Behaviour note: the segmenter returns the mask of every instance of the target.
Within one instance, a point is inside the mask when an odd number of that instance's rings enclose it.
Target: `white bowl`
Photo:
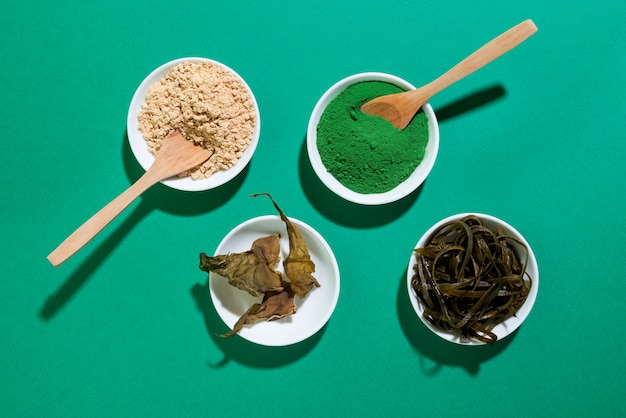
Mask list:
[[[252,91],[245,81],[234,70],[219,62],[206,58],[191,57],[173,60],[162,65],[149,74],[138,87],[131,101],[128,113],[127,126],[127,132],[131,150],[142,167],[146,170],[150,167],[154,160],[154,156],[148,151],[147,143],[139,130],[137,118],[150,86],[163,78],[171,68],[182,62],[193,61],[205,61],[223,67],[237,77],[247,89],[254,107],[256,116],[252,140],[237,163],[229,169],[216,172],[206,179],[194,180],[188,177],[165,179],[162,183],[175,189],[190,191],[201,191],[215,188],[224,184],[236,177],[249,163],[257,146],[260,134],[260,115],[257,103]]]
[[[302,299],[295,297],[297,310],[295,314],[275,321],[257,323],[253,325],[245,325],[238,333],[241,337],[255,343],[268,346],[281,346],[290,345],[306,339],[318,332],[329,320],[338,300],[340,288],[340,279],[338,265],[331,248],[320,234],[310,226],[296,219],[289,218],[291,222],[299,228],[306,242],[312,260],[315,264],[314,276],[320,284],[319,288],[315,287]],[[284,273],[282,264],[289,252],[288,237],[285,224],[279,216],[267,215],[251,219],[234,228],[221,242],[215,251],[215,255],[247,251],[255,239],[275,233],[280,233],[281,259],[278,269]],[[209,275],[209,289],[212,301],[220,317],[230,329],[252,304],[261,302],[261,298],[257,298],[229,284],[226,278],[212,272]]]
[[[377,72],[367,72],[353,75],[343,79],[328,89],[316,104],[309,120],[307,134],[307,148],[310,161],[315,172],[321,181],[333,192],[346,200],[363,205],[379,205],[393,202],[401,199],[420,187],[429,174],[433,167],[437,156],[439,145],[439,132],[437,120],[433,110],[428,102],[422,108],[428,120],[429,136],[423,159],[412,174],[403,182],[391,190],[383,193],[364,194],[353,191],[342,184],[331,174],[327,170],[323,164],[317,148],[317,127],[321,117],[327,105],[350,85],[365,81],[381,81],[393,84],[405,90],[416,89],[412,84],[398,77],[389,74]]]
[[[439,227],[448,222],[462,219],[469,215],[475,215],[487,226],[491,228],[498,226],[502,227],[505,233],[516,238],[526,246],[528,255],[526,271],[532,280],[532,285],[526,300],[515,316],[509,318],[494,327],[493,332],[497,335],[499,341],[511,334],[522,324],[529,314],[535,302],[537,296],[539,283],[539,274],[537,261],[532,249],[526,240],[517,230],[507,223],[493,216],[476,213],[462,213],[445,218],[438,222],[425,232],[414,248],[423,248],[431,236]],[[460,331],[454,330],[444,330],[436,327],[423,317],[424,309],[411,284],[414,273],[413,267],[417,261],[416,253],[412,251],[407,272],[407,287],[410,301],[416,313],[422,322],[435,334],[445,340],[462,345],[482,345],[486,343],[473,339],[467,343],[461,343],[460,338]],[[514,243],[523,262],[525,260],[522,246]]]

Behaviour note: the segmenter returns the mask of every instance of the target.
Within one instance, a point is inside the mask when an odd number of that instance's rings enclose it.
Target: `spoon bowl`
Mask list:
[[[361,111],[368,114],[381,117],[389,121],[399,129],[404,129],[409,123],[420,108],[435,94],[479,69],[514,48],[536,32],[537,28],[532,20],[525,20],[492,40],[477,50],[441,76],[428,84],[415,90],[378,97],[362,105]]]

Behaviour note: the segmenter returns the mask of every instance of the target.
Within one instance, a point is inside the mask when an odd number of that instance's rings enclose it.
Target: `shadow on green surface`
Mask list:
[[[370,228],[380,226],[391,222],[399,217],[413,205],[422,190],[423,185],[415,191],[404,198],[398,201],[383,205],[374,206],[357,204],[348,201],[335,194],[324,185],[315,173],[308,157],[306,134],[300,150],[299,163],[299,175],[303,190],[310,204],[323,215],[336,223],[353,228]]]
[[[451,103],[442,107],[438,110],[436,112],[437,119],[440,123],[465,113],[467,113],[479,107],[481,107],[504,96],[506,92],[504,88],[501,84],[496,84],[467,95]]]
[[[238,336],[225,339],[218,336],[229,330],[219,316],[212,302],[208,289],[208,282],[204,285],[198,283],[191,287],[190,292],[199,310],[203,317],[207,332],[217,347],[224,353],[224,357],[214,362],[207,361],[208,366],[217,370],[232,360],[244,365],[256,368],[277,368],[293,362],[301,358],[313,348],[319,341],[324,332],[325,326],[313,336],[299,343],[287,346],[277,347],[262,346],[248,341]]]
[[[515,337],[515,333],[492,345],[473,346],[469,347],[446,341],[438,337],[423,324],[413,309],[409,297],[405,272],[400,281],[397,298],[397,312],[401,327],[407,339],[420,355],[420,365],[425,375],[433,376],[439,373],[444,366],[459,367],[465,369],[471,376],[479,373],[481,364],[496,356],[505,349]]]
[[[118,226],[109,235],[85,260],[69,277],[61,287],[45,301],[43,306],[39,312],[39,316],[44,320],[49,320],[61,310],[80,289],[102,262],[133,228],[154,209],[160,210],[180,216],[190,216],[213,211],[231,198],[240,187],[248,171],[247,166],[242,173],[230,182],[222,186],[211,190],[199,192],[187,192],[173,189],[162,184],[157,184],[142,194],[138,199],[138,203],[127,218]],[[128,143],[127,133],[124,133],[122,154],[124,166],[130,182],[134,183],[145,172],[135,159]],[[89,251],[89,243],[79,251]],[[108,233],[106,227],[102,234]],[[111,200],[117,196],[110,196]],[[93,213],[100,209],[96,208]]]

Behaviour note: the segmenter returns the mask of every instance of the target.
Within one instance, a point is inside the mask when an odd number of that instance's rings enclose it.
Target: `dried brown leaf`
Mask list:
[[[200,253],[200,269],[207,272],[214,272],[228,279],[228,283],[257,297],[262,297],[266,292],[280,291],[284,289],[281,273],[275,269],[280,259],[280,234],[273,234],[254,241],[250,250],[242,253],[232,253],[211,257],[204,253]]]
[[[289,242],[289,254],[283,263],[285,274],[289,281],[292,289],[298,297],[304,298],[313,287],[321,287],[316,278],[311,274],[315,272],[315,265],[310,256],[307,245],[298,227],[291,222],[268,193],[261,193],[259,194],[253,194],[252,197],[263,195],[269,198],[279,213],[281,218],[286,225]]]
[[[282,291],[267,291],[262,302],[253,304],[239,319],[235,324],[232,330],[220,336],[226,338],[233,336],[241,330],[244,325],[251,325],[260,322],[277,320],[296,313],[296,307],[294,299],[294,293],[287,283],[284,283],[285,287]]]

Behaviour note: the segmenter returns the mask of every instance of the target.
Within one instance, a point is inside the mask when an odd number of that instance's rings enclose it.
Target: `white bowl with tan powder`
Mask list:
[[[260,115],[256,100],[249,86],[236,72],[222,63],[206,58],[191,57],[174,60],[160,66],[144,79],[133,96],[128,113],[127,132],[131,150],[142,167],[146,170],[150,167],[166,135],[173,130],[179,130],[189,140],[215,151],[212,157],[202,165],[178,177],[161,181],[167,186],[184,191],[199,191],[211,189],[224,184],[237,176],[250,161],[258,143],[260,131]]]

